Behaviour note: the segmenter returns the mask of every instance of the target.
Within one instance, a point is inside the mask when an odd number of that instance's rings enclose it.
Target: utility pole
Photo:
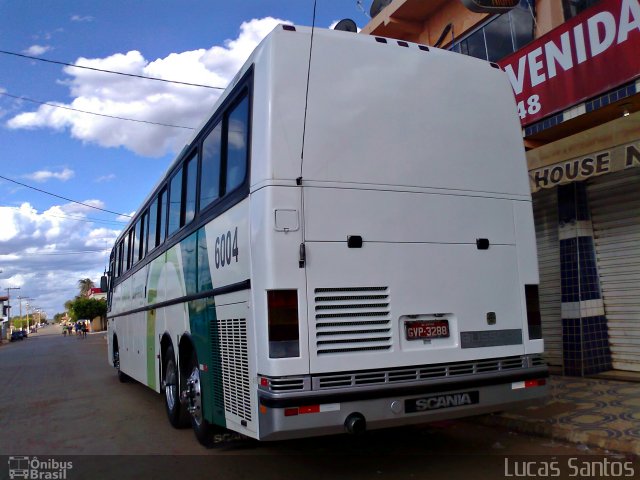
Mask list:
[[[24,300],[28,301],[33,300],[32,298],[24,296],[19,296],[18,298],[20,301],[20,317],[22,320],[22,300]],[[29,325],[28,306],[28,302],[27,304],[27,332],[29,332]]]
[[[29,309],[29,303],[26,303],[26,311],[27,327],[27,331],[29,334],[30,330]],[[25,297],[21,297],[26,300],[28,301],[26,302],[34,300],[33,298]]]
[[[7,294],[7,304],[9,320],[11,319],[11,312],[10,295],[10,291],[13,290],[18,290],[21,288],[19,287],[8,287],[6,288]],[[11,326],[11,321],[9,321],[9,325]]]

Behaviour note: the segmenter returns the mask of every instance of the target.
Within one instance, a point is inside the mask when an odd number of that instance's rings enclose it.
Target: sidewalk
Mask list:
[[[549,380],[550,384],[550,396],[544,405],[479,417],[480,422],[489,425],[500,425],[520,432],[541,435],[556,439],[593,446],[623,453],[640,455],[640,383],[588,378],[551,376]]]

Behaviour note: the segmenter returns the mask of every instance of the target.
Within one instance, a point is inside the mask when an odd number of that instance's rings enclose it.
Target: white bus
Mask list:
[[[479,414],[539,400],[547,391],[537,296],[538,275],[530,192],[516,106],[507,76],[497,65],[426,46],[366,35],[279,25],[261,42],[215,105],[212,114],[153,190],[116,243],[111,256],[108,303],[108,357],[122,379],[130,377],[163,394],[169,419],[175,427],[191,424],[200,442],[207,444],[214,428],[222,427],[262,441],[374,429]]]

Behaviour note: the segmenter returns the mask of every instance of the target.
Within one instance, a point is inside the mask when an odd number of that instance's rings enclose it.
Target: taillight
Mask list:
[[[299,339],[299,326],[298,307],[297,290],[273,290],[267,292],[268,316],[269,354],[269,358],[283,358],[298,357],[300,354]]]
[[[546,385],[546,379],[533,379],[535,380],[530,380],[515,382],[513,382],[511,386],[512,390],[525,389],[544,386]]]
[[[525,291],[529,339],[542,339],[541,316],[539,302],[539,289],[538,285],[525,285]]]

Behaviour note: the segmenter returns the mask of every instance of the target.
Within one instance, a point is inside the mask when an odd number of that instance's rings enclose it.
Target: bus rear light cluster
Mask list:
[[[320,405],[310,405],[312,406],[295,407],[285,408],[284,413],[285,416],[295,416],[301,414],[320,413]]]
[[[289,407],[284,409],[284,416],[286,417],[293,416],[316,413],[320,413],[340,410],[340,404],[324,404],[320,405],[310,405],[295,407]]]
[[[272,290],[267,292],[268,320],[269,358],[285,358],[298,357],[300,354],[299,339],[299,325],[298,302],[297,290]]]
[[[535,379],[531,380],[527,380],[518,382],[512,382],[512,390],[520,389],[524,389],[542,386],[546,385],[546,379]]]

